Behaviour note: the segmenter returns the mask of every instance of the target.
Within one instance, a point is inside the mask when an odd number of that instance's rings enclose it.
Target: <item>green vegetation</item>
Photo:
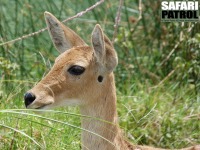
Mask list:
[[[121,21],[115,41],[115,47],[118,53],[119,59],[119,64],[115,71],[118,101],[119,121],[127,136],[133,143],[149,145],[166,148],[180,148],[196,144],[200,144],[200,54],[200,23],[162,23],[160,19],[160,8],[159,1],[151,0],[142,2],[142,18],[137,22],[139,16],[138,7],[138,1],[126,0],[121,12]],[[47,31],[34,36],[11,44],[0,46],[0,149],[41,149],[39,145],[49,150],[62,149],[76,150],[80,148],[80,122],[79,109],[70,107],[58,109],[62,112],[53,111],[43,114],[37,114],[24,110],[8,110],[11,109],[24,109],[23,98],[23,94],[42,78],[49,70],[53,64],[55,58],[59,55],[53,46]],[[93,0],[78,0],[74,1],[64,0],[49,0],[45,1],[37,0],[20,0],[10,1],[0,0],[0,43],[8,41],[36,31],[46,26],[43,15],[44,11],[49,11],[61,20],[70,17],[94,4]],[[88,43],[90,43],[90,35],[95,24],[98,23],[104,28],[105,33],[112,39],[116,14],[118,7],[118,1],[112,0],[106,0],[103,4],[82,16],[65,23],[71,28],[75,30]]]

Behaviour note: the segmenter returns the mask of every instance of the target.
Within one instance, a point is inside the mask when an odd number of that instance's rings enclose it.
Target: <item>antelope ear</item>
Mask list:
[[[94,29],[92,33],[92,45],[95,52],[95,56],[98,62],[102,64],[103,64],[104,71],[108,72],[108,73],[112,72],[117,65],[118,61],[117,54],[110,40],[109,39],[103,32],[100,25],[97,24]]]
[[[97,24],[94,29],[92,33],[92,44],[93,48],[95,51],[95,55],[97,59],[98,62],[103,63],[104,63],[105,51],[105,46],[103,32],[99,24]]]
[[[59,52],[62,53],[67,50],[71,48],[76,46],[80,46],[87,45],[74,31],[64,25],[54,16],[50,13],[49,12],[45,12],[44,14],[48,30],[51,38],[54,44],[54,45]]]

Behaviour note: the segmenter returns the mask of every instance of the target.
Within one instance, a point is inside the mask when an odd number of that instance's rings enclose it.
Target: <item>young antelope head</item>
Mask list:
[[[58,19],[48,12],[44,13],[48,30],[55,47],[61,54],[56,58],[55,63],[47,75],[34,87],[25,94],[24,99],[26,107],[32,109],[49,109],[60,106],[69,105],[85,105],[91,102],[103,92],[104,88],[110,77],[114,73],[112,73],[117,64],[117,55],[111,42],[103,32],[99,24],[96,25],[92,33],[92,47],[88,46],[76,33],[61,23]]]

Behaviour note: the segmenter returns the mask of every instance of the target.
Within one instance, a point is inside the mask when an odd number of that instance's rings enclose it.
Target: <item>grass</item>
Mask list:
[[[124,130],[126,135],[133,143],[138,144],[152,145],[157,147],[170,148],[180,148],[200,143],[200,126],[199,121],[200,105],[200,79],[198,75],[199,61],[199,50],[198,45],[200,41],[199,34],[199,24],[190,23],[182,25],[181,23],[161,23],[159,19],[159,7],[156,1],[143,2],[143,9],[142,18],[138,23],[134,22],[137,18],[139,14],[137,1],[126,0],[122,10],[121,22],[115,43],[115,47],[118,53],[119,59],[119,64],[115,71],[116,79],[118,102],[119,123]],[[53,46],[47,31],[40,34],[12,44],[6,45],[0,47],[0,149],[66,149],[75,150],[80,149],[80,133],[81,135],[79,110],[75,107],[59,108],[60,113],[54,111],[42,114],[36,114],[30,111],[17,109],[24,109],[23,94],[32,87],[49,71],[58,53]],[[43,15],[44,11],[48,11],[52,13],[61,20],[70,17],[92,5],[94,2],[90,0],[67,1],[61,0],[56,1],[50,0],[41,3],[41,0],[27,1],[23,0],[9,1],[0,0],[0,42],[4,42],[38,30],[46,26]],[[100,6],[89,12],[83,16],[68,22],[66,24],[77,32],[88,43],[90,43],[90,35],[95,24],[100,23],[104,30],[112,40],[114,22],[118,5],[117,1],[111,0],[107,0]],[[160,66],[162,62],[167,56],[178,42],[181,35],[183,35],[183,40],[178,46],[167,62]],[[172,70],[174,70],[174,74],[168,75]],[[190,32],[188,30],[193,26]],[[72,115],[68,113],[78,114]]]

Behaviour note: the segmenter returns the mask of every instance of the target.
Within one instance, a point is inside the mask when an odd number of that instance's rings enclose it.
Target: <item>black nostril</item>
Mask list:
[[[25,105],[26,107],[32,103],[36,98],[34,94],[32,93],[27,92],[24,96]]]

